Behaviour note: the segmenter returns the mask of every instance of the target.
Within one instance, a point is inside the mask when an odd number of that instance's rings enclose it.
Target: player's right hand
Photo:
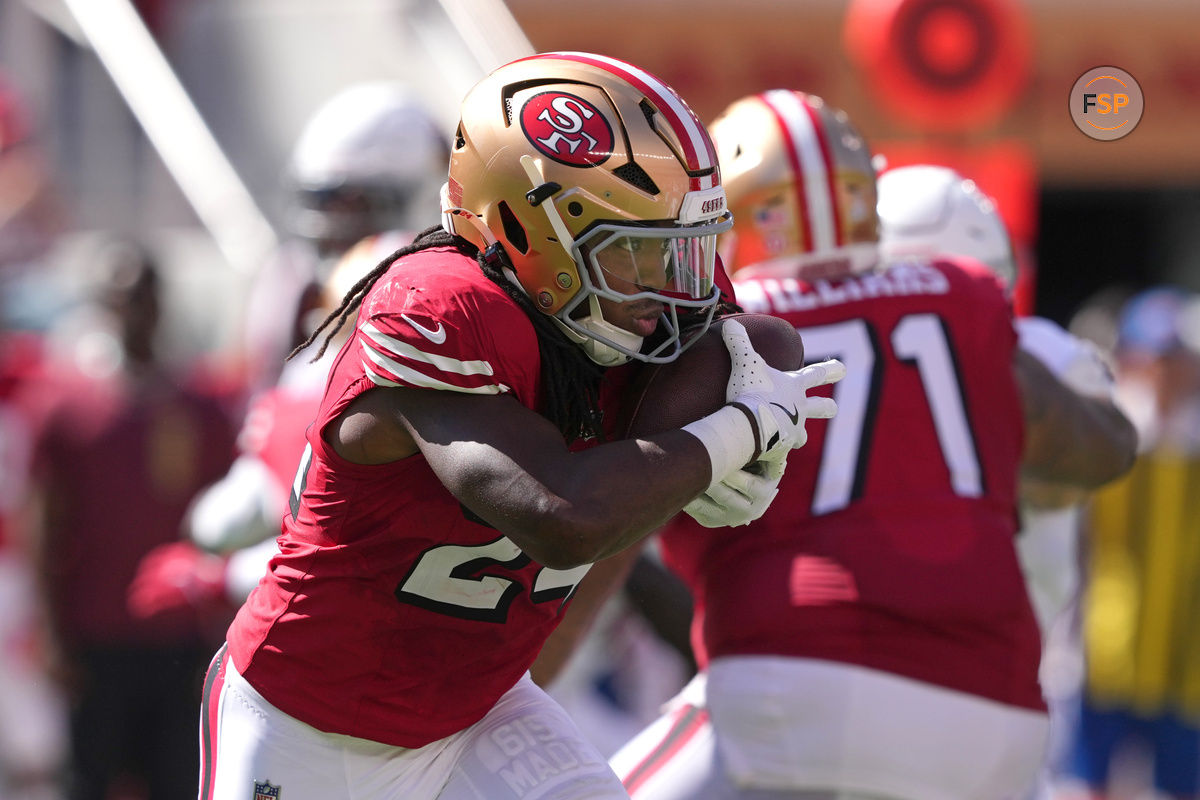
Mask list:
[[[830,397],[808,397],[808,391],[818,386],[835,383],[845,376],[845,365],[836,360],[829,360],[807,366],[795,371],[782,371],[770,367],[754,349],[746,330],[737,320],[726,320],[721,329],[722,337],[731,358],[732,368],[726,392],[727,402],[745,412],[749,419],[756,438],[755,461],[765,453],[779,449],[789,450],[803,446],[808,441],[804,423],[811,418],[832,418],[836,413],[836,404]]]
[[[127,590],[127,607],[135,618],[145,619],[189,609],[202,609],[225,602],[225,570],[227,559],[207,553],[187,542],[170,542],[156,547],[147,553],[140,562],[135,576]]]

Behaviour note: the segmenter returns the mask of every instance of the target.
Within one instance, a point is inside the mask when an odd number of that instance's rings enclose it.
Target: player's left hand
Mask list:
[[[716,483],[682,509],[700,524],[706,527],[734,527],[749,524],[764,514],[778,493],[778,486],[785,470],[788,450],[779,448],[743,469],[735,471]]]

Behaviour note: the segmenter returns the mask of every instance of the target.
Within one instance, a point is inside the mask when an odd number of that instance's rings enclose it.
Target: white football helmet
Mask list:
[[[710,126],[736,227],[721,242],[721,255],[727,269],[737,278],[764,277],[813,279],[830,278],[871,270],[879,263],[875,171],[869,147],[844,112],[830,106],[817,96],[789,90],[774,90],[739,99],[724,110]]]
[[[710,320],[720,295],[714,284],[717,235],[732,225],[711,140],[702,124],[673,89],[640,68],[605,56],[558,51],[520,59],[500,67],[473,88],[465,98],[442,199],[443,226],[485,251],[501,252],[511,266],[506,274],[598,364],[610,366],[633,358],[658,364],[673,360],[680,351],[680,311],[705,309]],[[666,337],[649,353],[640,353],[644,339],[605,320],[600,299],[616,302],[652,300],[664,305],[658,328]],[[635,287],[633,295],[617,291],[614,286]]]
[[[975,183],[950,168],[934,165],[912,165],[885,171],[878,180],[882,253],[889,262],[906,257],[964,256],[977,260],[990,268],[1008,291],[1012,291],[1017,275],[1017,265],[1008,231],[992,200],[977,188]]]
[[[445,179],[449,155],[450,136],[406,87],[388,82],[370,82],[347,87],[322,105],[306,125],[292,153],[287,179],[295,205],[290,224],[296,234],[314,242],[323,256],[335,257],[367,236],[389,230],[423,228],[436,223],[437,190]]]

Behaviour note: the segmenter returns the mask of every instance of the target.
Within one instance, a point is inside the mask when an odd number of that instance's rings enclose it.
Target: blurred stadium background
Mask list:
[[[773,88],[793,88],[819,95],[846,111],[890,165],[929,160],[956,167],[996,198],[1018,245],[1024,275],[1017,298],[1023,308],[1064,324],[1102,289],[1131,292],[1163,282],[1200,292],[1200,2],[1193,0],[715,0],[0,0],[0,73],[21,91],[66,212],[65,233],[22,295],[20,283],[4,282],[0,303],[4,318],[39,327],[86,298],[97,243],[114,234],[145,240],[167,268],[169,345],[178,356],[238,354],[253,277],[288,231],[287,163],[304,124],[332,95],[355,83],[383,78],[407,83],[452,135],[460,98],[484,73],[532,50],[588,50],[626,59],[655,73],[679,90],[705,122],[741,95]],[[1119,67],[1138,79],[1145,101],[1144,115],[1131,135],[1109,143],[1088,138],[1072,122],[1067,99],[1079,75],[1104,64]],[[666,673],[647,691],[649,707],[675,689]],[[281,299],[280,316],[293,313]]]
[[[94,231],[131,233],[156,241],[166,255],[186,332],[176,338],[191,346],[216,347],[235,326],[241,287],[273,240],[285,235],[282,176],[289,153],[306,117],[339,88],[368,78],[396,78],[411,84],[451,130],[460,95],[487,70],[527,50],[577,49],[601,52],[640,64],[675,86],[706,121],[738,95],[778,86],[806,89],[847,110],[891,163],[925,159],[952,162],[997,198],[1024,252],[1026,306],[1062,322],[1101,285],[1170,282],[1200,289],[1200,180],[1200,52],[1194,48],[1200,8],[1194,0],[1150,0],[1134,5],[1110,0],[753,0],[603,0],[0,0],[0,66],[25,93],[69,207],[74,235],[63,243],[68,264]],[[1139,79],[1146,110],[1134,133],[1113,143],[1090,140],[1072,124],[1066,100],[1076,77],[1099,65],[1116,65]]]

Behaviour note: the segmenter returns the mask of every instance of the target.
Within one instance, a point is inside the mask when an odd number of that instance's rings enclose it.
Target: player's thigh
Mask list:
[[[540,800],[620,800],[627,797],[619,781],[597,749],[585,738],[565,711],[526,676],[513,687],[480,722],[455,737],[456,762],[450,779],[437,800],[515,800],[534,796]]]
[[[683,704],[655,721],[616,753],[609,761],[634,800],[885,800],[881,798],[835,789],[780,790],[737,786],[726,772],[706,709]]]
[[[266,702],[233,671],[223,653],[210,669],[205,686],[200,729],[201,741],[200,800],[241,800],[262,796],[280,796],[292,800],[344,800],[349,798],[343,751],[327,736],[282,713]]]

